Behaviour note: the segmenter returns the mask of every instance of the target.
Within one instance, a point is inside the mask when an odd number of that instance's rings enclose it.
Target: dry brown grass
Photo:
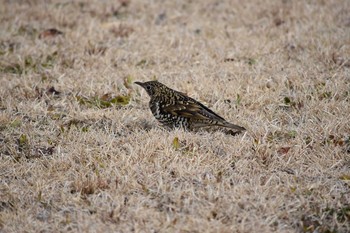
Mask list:
[[[38,0],[16,1],[2,0],[0,10],[1,27],[0,35],[0,232],[7,232],[243,232],[350,232],[350,149],[349,145],[350,129],[350,0],[272,1],[140,1],[42,1]],[[228,120],[248,128],[247,133],[233,137],[220,132],[202,132],[166,131],[157,124],[147,107],[148,95],[140,88],[132,84],[132,80],[146,81],[154,78],[203,102]]]

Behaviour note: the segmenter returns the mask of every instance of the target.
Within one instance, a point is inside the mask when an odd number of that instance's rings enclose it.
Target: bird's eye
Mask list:
[[[146,88],[148,90],[152,89],[151,88],[151,86],[147,85]]]

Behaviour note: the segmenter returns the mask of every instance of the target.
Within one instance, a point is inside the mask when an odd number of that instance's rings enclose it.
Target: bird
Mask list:
[[[182,128],[186,130],[195,130],[204,127],[216,126],[229,128],[239,132],[246,130],[245,128],[231,123],[226,120],[201,103],[181,92],[172,89],[157,81],[149,81],[145,82],[133,82],[145,89],[150,98],[149,105],[151,112],[158,121],[166,127],[174,129],[175,128]]]

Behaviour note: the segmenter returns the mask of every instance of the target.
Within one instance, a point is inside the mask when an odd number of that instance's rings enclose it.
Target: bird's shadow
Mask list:
[[[242,133],[244,133],[244,131],[233,131],[235,130],[225,128],[212,126],[213,127],[205,127],[192,131],[195,132],[203,132],[210,133],[221,132],[225,134],[225,135],[236,136]]]
[[[196,129],[192,130],[185,129],[181,129],[188,132],[201,133],[210,133],[221,132],[225,134],[225,135],[236,136],[242,133],[244,133],[244,131],[234,131],[234,130],[221,127],[217,127],[214,126],[210,127],[203,127]],[[141,120],[138,122],[139,128],[139,129],[147,131],[149,131],[156,128],[166,130],[164,131],[169,131],[169,132],[174,130],[174,128],[172,128],[153,123],[146,120]]]

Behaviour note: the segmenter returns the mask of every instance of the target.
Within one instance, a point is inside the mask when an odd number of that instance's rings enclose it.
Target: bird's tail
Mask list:
[[[243,127],[230,123],[226,121],[227,122],[221,122],[223,123],[218,125],[225,127],[230,128],[237,131],[243,131],[247,130]]]

